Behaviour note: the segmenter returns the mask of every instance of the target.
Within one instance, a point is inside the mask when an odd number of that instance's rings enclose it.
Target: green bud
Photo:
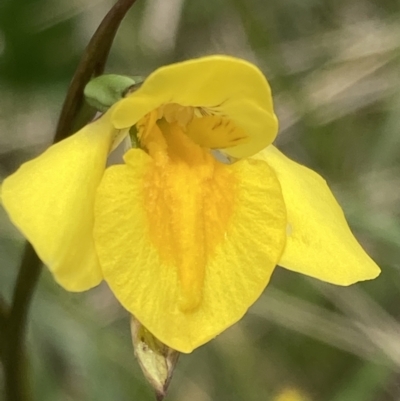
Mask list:
[[[84,95],[87,103],[99,111],[104,112],[115,103],[127,95],[140,87],[144,79],[144,78],[138,76],[136,77],[131,77],[113,74],[108,74],[106,75],[102,75],[93,79],[85,86]]]
[[[165,396],[177,362],[180,354],[179,352],[168,347],[157,339],[139,322],[132,316],[131,323],[131,332],[135,355],[146,378],[155,390],[157,399],[159,401],[163,400]]]

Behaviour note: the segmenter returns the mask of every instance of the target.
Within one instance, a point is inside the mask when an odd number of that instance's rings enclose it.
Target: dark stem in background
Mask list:
[[[3,361],[6,396],[7,401],[27,401],[33,399],[28,385],[28,378],[25,363],[24,341],[26,332],[27,315],[34,291],[40,275],[42,264],[31,245],[27,242],[17,279],[11,307],[2,309],[0,324],[2,345],[0,349],[0,356]],[[88,81],[94,76],[98,76],[103,72],[114,37],[122,20],[127,12],[136,0],[119,0],[112,8],[105,17],[94,34],[87,47],[73,77],[61,111],[53,143],[60,141],[91,120],[91,110],[81,113],[85,106],[83,100],[83,90]]]
[[[0,297],[0,361],[1,359],[2,361],[5,350],[5,345],[6,331],[8,316],[8,309],[7,305],[4,300]]]
[[[90,41],[77,68],[71,83],[61,111],[55,134],[55,142],[65,138],[77,129],[81,128],[86,122],[90,120],[90,117],[84,122],[75,126],[78,115],[83,105],[83,91],[86,84],[93,76],[97,76],[103,73],[110,49],[116,33],[120,24],[126,13],[137,0],[119,0],[113,7],[105,17]]]
[[[31,399],[29,385],[26,370],[26,363],[24,349],[24,342],[27,313],[33,293],[41,271],[41,262],[30,243],[26,243],[16,284],[14,291],[12,306],[7,319],[7,324],[5,334],[5,346],[2,353],[4,360],[4,370],[6,397],[8,401],[26,401]]]

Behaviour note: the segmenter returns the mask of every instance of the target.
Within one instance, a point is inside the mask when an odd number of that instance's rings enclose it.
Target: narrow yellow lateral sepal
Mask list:
[[[12,222],[31,243],[41,259],[49,268],[60,285],[71,291],[83,291],[95,286],[103,279],[93,243],[94,203],[95,193],[105,169],[108,153],[117,132],[111,124],[107,115],[87,125],[74,135],[52,146],[36,158],[24,164],[13,174],[4,180],[1,189],[2,203]]]
[[[314,277],[333,284],[342,285],[349,285],[359,281],[373,279],[379,275],[380,269],[362,248],[350,230],[345,218],[343,212],[323,178],[313,171],[289,159],[273,146],[267,148],[255,157],[264,160],[274,169],[281,185],[288,215],[288,235],[285,249],[279,264],[288,269]]]

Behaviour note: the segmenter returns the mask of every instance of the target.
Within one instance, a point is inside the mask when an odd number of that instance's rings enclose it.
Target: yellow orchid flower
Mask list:
[[[280,393],[274,398],[274,401],[309,401],[309,398],[307,397],[299,391],[295,389],[294,389],[289,388],[284,390]]]
[[[211,56],[163,67],[152,73],[138,90],[116,103],[102,116],[69,138],[52,146],[37,158],[24,164],[18,171],[6,179],[2,186],[2,202],[12,221],[32,244],[59,284],[71,292],[87,290],[105,280],[122,305],[162,342],[174,349],[187,353],[208,341],[239,320],[264,290],[276,265],[341,286],[376,277],[380,270],[363,250],[351,233],[341,209],[322,178],[312,171],[287,158],[271,144],[277,134],[277,120],[274,113],[269,85],[260,71],[247,61],[225,56]],[[124,164],[106,167],[108,154],[136,124],[140,146],[124,153]],[[221,149],[227,155],[239,161],[225,165],[212,156],[210,149]]]

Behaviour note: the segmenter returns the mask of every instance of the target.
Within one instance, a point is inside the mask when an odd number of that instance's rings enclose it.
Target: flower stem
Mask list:
[[[1,297],[0,300],[0,360],[2,360],[4,356],[6,347],[5,346],[6,330],[8,318],[8,308],[5,301]]]
[[[3,361],[6,396],[7,401],[28,401],[32,399],[29,384],[24,348],[28,311],[36,285],[40,276],[42,263],[31,245],[27,242],[15,286],[12,304],[9,309],[0,304],[0,357]],[[76,70],[67,93],[59,118],[53,143],[61,141],[92,119],[95,112],[83,103],[83,91],[86,84],[92,77],[100,75],[104,69],[112,43],[122,20],[127,12],[137,0],[119,0],[111,9],[102,21],[89,43]]]
[[[12,306],[7,318],[6,335],[6,346],[3,351],[5,386],[6,393],[8,401],[26,401],[31,399],[30,394],[26,371],[26,362],[24,346],[24,341],[28,309],[37,283],[40,275],[41,267],[41,261],[37,256],[31,245],[27,242],[24,252],[13,296]]]
[[[126,13],[137,0],[119,0],[107,14],[91,39],[77,68],[71,83],[61,111],[56,131],[55,142],[64,138],[76,130],[81,128],[90,118],[86,119],[84,115],[82,119],[87,121],[80,121],[79,115],[82,115],[83,107],[87,110],[84,114],[88,114],[92,113],[91,118],[95,114],[95,110],[87,107],[83,101],[83,91],[85,86],[91,78],[102,74],[113,41],[119,26]]]

